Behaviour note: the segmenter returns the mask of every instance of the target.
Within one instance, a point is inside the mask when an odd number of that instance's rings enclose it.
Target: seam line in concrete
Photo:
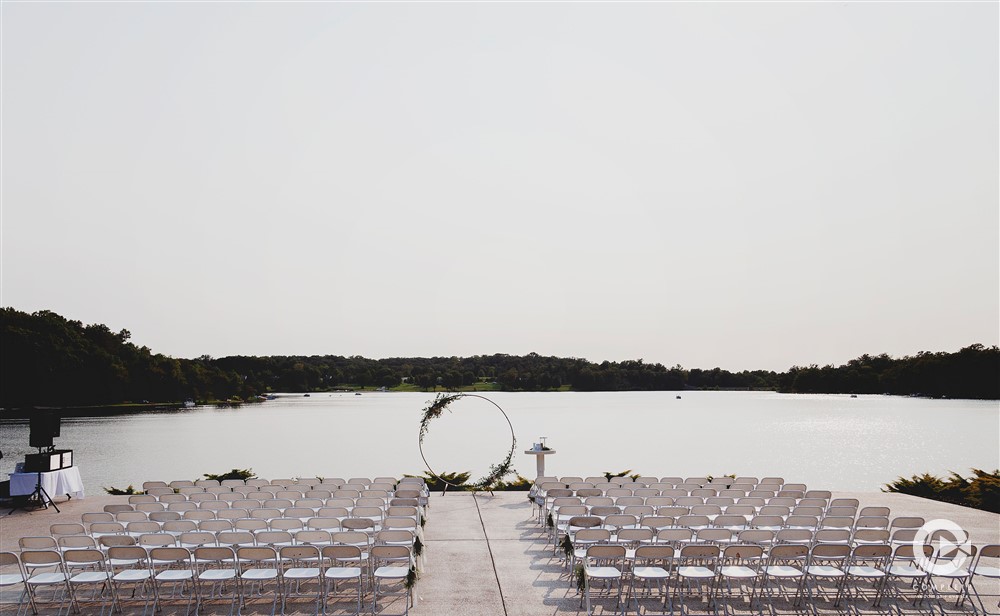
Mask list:
[[[483,531],[485,537],[490,558],[497,584],[503,610],[505,616],[508,614],[506,604],[494,558],[490,541],[485,525],[476,495],[473,493],[472,498],[475,503]]]

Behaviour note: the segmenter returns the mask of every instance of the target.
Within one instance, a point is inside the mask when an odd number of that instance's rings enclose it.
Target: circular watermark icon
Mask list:
[[[932,519],[919,528],[914,537],[912,543],[915,561],[920,568],[936,576],[947,576],[962,571],[966,562],[971,556],[972,546],[968,534],[957,524],[951,520],[941,519]],[[930,545],[934,550],[928,557],[923,550],[924,545]]]

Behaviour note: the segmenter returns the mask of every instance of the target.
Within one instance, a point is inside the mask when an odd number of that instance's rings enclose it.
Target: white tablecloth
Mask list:
[[[78,498],[84,498],[84,488],[78,467],[74,466],[66,469],[41,473],[41,485],[51,499],[59,495],[67,495]],[[38,473],[10,473],[10,496],[29,495],[34,491],[37,484]]]

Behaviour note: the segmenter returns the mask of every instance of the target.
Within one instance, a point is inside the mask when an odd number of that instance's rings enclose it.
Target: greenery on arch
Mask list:
[[[439,479],[443,483],[449,486],[464,489],[491,491],[504,485],[504,478],[517,472],[513,467],[513,458],[516,448],[516,439],[509,418],[501,407],[487,397],[475,394],[459,393],[440,393],[423,410],[420,423],[419,442],[421,456],[431,475]],[[449,410],[450,404],[464,397],[471,397],[480,398],[491,403],[499,410],[510,427],[511,444],[506,456],[497,463],[490,466],[489,472],[484,476],[471,484],[463,482],[459,485],[454,485],[433,470],[428,463],[423,453],[423,445],[431,420],[441,416],[445,410]]]

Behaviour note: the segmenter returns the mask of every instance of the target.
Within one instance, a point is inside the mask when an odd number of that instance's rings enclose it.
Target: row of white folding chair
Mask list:
[[[137,536],[153,533],[165,533],[177,535],[194,530],[214,532],[235,531],[316,529],[357,530],[368,532],[376,532],[382,528],[393,529],[411,528],[417,535],[422,535],[422,526],[411,516],[389,516],[384,518],[364,517],[312,517],[304,520],[300,518],[255,518],[198,520],[182,520],[159,523],[155,522],[131,522],[127,524],[116,522],[96,522],[89,525],[87,535],[97,538],[108,535],[124,535]]]
[[[369,485],[373,483],[388,483],[392,484],[403,483],[424,483],[423,478],[405,478],[401,480],[393,477],[357,478],[346,479],[335,477],[317,477],[313,478],[285,479],[270,479],[254,478],[245,480],[239,479],[216,480],[212,479],[161,481],[147,481],[143,483],[143,487],[172,487],[176,488],[196,486],[203,487],[234,487],[245,486],[258,487],[271,485],[286,486],[318,485],[335,484],[341,485],[346,484]]]
[[[105,507],[105,513],[117,513],[131,511],[137,511],[149,513],[167,511],[187,511],[196,509],[213,510],[232,509],[249,509],[266,508],[283,509],[292,507],[317,509],[322,507],[329,506],[352,508],[356,506],[376,506],[387,507],[394,501],[400,501],[405,500],[419,503],[419,499],[401,499],[391,498],[387,500],[377,497],[360,497],[356,498],[336,497],[327,499],[309,498],[302,498],[294,500],[274,498],[266,500],[248,499],[242,499],[230,501],[208,500],[198,502],[189,501],[166,503],[139,503],[130,505],[110,506]]]
[[[665,516],[637,516],[629,514],[620,514],[604,516],[580,515],[570,516],[568,511],[567,517],[560,518],[554,528],[553,541],[554,545],[575,526],[584,527],[603,527],[615,532],[619,530],[647,528],[656,531],[663,529],[678,529],[678,533],[711,530],[721,537],[728,537],[745,530],[757,530],[769,532],[780,532],[796,537],[796,541],[807,542],[815,541],[849,543],[875,543],[888,542],[892,539],[887,529],[880,528],[825,525],[804,519],[783,521],[779,516],[758,516],[747,521],[741,516],[719,516],[712,520],[703,515]]]
[[[156,490],[143,494],[129,495],[128,502],[132,504],[141,503],[192,501],[253,499],[262,500],[277,498],[299,499],[304,498],[320,498],[324,499],[336,496],[356,498],[360,496],[378,496],[390,499],[398,490],[388,487],[375,487],[362,489],[346,488],[305,490],[290,489],[221,491],[206,491],[200,488],[182,488],[176,492],[172,491],[166,492]],[[403,491],[413,493],[416,498],[422,494],[419,490],[403,488]]]
[[[269,519],[287,517],[303,519],[314,517],[370,517],[374,519],[380,516],[375,510],[381,511],[382,518],[388,515],[400,517],[404,516],[413,518],[417,523],[424,525],[424,515],[419,507],[407,505],[391,505],[387,507],[323,507],[315,510],[304,508],[288,508],[283,510],[266,508],[252,510],[236,509],[173,511],[150,513],[143,519],[163,523],[179,520],[231,520],[243,518]],[[143,512],[122,512],[117,514],[100,513],[83,515],[83,526],[100,522],[116,522],[143,521],[132,516]],[[66,527],[59,534],[75,534]]]
[[[700,504],[717,504],[721,505],[736,504],[749,504],[759,507],[767,505],[785,506],[789,507],[804,506],[820,507],[825,513],[831,509],[842,512],[837,515],[843,515],[850,510],[849,514],[854,515],[857,511],[857,507],[849,506],[832,506],[823,499],[770,496],[758,497],[743,496],[737,497],[659,494],[643,494],[589,493],[585,491],[553,490],[546,493],[544,497],[538,496],[535,500],[547,508],[547,503],[557,498],[598,499],[630,499],[629,504],[635,504],[634,499],[644,499],[643,504],[650,498],[658,505],[681,504],[691,505]]]
[[[263,583],[274,583],[272,613],[280,600],[284,612],[286,602],[308,582],[316,584],[317,611],[325,609],[332,582],[355,580],[357,584],[357,609],[361,608],[362,578],[360,550],[351,546],[285,546],[277,550],[265,547],[246,547],[235,550],[216,547],[195,548],[157,547],[147,552],[140,547],[114,547],[107,556],[98,550],[79,550],[63,555],[56,551],[33,551],[20,554],[3,553],[0,564],[10,567],[17,564],[17,573],[4,577],[4,585],[22,584],[33,611],[40,602],[39,592],[46,588],[52,589],[51,603],[59,602],[59,611],[68,602],[77,613],[85,599],[79,594],[88,588],[93,592],[88,603],[100,603],[102,611],[110,602],[112,610],[124,611],[121,604],[129,597],[144,602],[143,611],[152,601],[154,613],[162,609],[161,603],[175,597],[184,598],[188,612],[192,602],[197,601],[196,614],[203,602],[219,599],[220,583],[229,583],[232,591],[222,599],[230,602],[230,611],[239,603],[243,607],[248,596],[258,596]],[[372,549],[370,560],[376,565],[374,576],[403,582],[409,574],[408,549],[403,546],[379,546]],[[383,571],[381,577],[377,570],[386,566],[397,567],[402,571]],[[33,570],[30,574],[21,566],[31,564]],[[210,587],[208,593],[202,589],[202,584]],[[250,587],[248,595],[244,595],[246,585]]]
[[[669,497],[651,497],[641,500],[637,497],[589,497],[582,499],[578,497],[559,497],[546,504],[546,509],[555,509],[562,506],[571,505],[591,507],[617,507],[623,510],[629,507],[637,507],[657,510],[664,507],[671,507],[679,510],[686,508],[688,512],[708,515],[737,514],[746,516],[761,515],[810,515],[821,519],[830,518],[849,518],[854,519],[875,518],[889,519],[882,515],[866,515],[856,518],[856,509],[849,507],[824,508],[810,505],[792,504],[788,501],[766,501],[745,499],[732,503],[716,499],[712,502],[696,500],[697,496],[684,499],[673,499]],[[862,511],[867,514],[877,514],[888,513],[888,507],[869,507]]]
[[[959,585],[955,593],[958,606],[974,592],[984,612],[989,613],[975,584],[975,578],[1000,579],[1000,569],[994,565],[1000,557],[1000,545],[985,546],[977,555],[974,547],[966,553],[972,562],[966,567],[939,566],[951,560],[955,548],[951,546],[935,550],[927,546],[915,556],[912,545],[895,548],[885,544],[855,546],[830,544],[774,546],[768,550],[752,544],[721,546],[710,544],[694,544],[682,546],[640,546],[631,554],[622,546],[593,543],[587,547],[584,574],[598,580],[617,580],[621,602],[621,586],[627,576],[630,583],[629,597],[638,597],[637,581],[648,590],[648,583],[653,582],[664,602],[673,612],[672,597],[676,594],[683,614],[685,590],[705,586],[706,605],[717,612],[719,601],[727,601],[723,611],[728,614],[733,592],[733,581],[740,594],[749,589],[749,609],[753,609],[754,595],[762,606],[765,594],[773,614],[773,584],[790,586],[783,595],[790,596],[794,607],[805,599],[816,614],[816,600],[825,595],[834,609],[844,600],[868,600],[877,608],[885,595],[892,593],[897,605],[905,593],[911,593],[915,606],[930,588],[944,613],[936,579]],[[587,608],[590,613],[590,584],[585,582]],[[830,586],[825,593],[818,592],[824,583]],[[983,563],[985,557],[994,562]],[[727,592],[722,592],[723,582]]]
[[[215,544],[217,535],[221,532],[249,532],[253,533],[277,531],[293,533],[297,538],[300,532],[314,538],[307,542],[315,542],[316,532],[328,536],[332,532],[359,532],[371,537],[374,526],[363,526],[357,530],[344,530],[343,524],[338,525],[328,520],[319,520],[313,525],[303,525],[286,524],[270,525],[261,520],[252,520],[255,524],[242,524],[236,523],[200,526],[190,521],[167,523],[158,529],[142,529],[150,532],[139,532],[139,528],[128,529],[124,532],[99,532],[95,535],[81,534],[66,534],[19,538],[19,550],[56,549],[62,551],[73,549],[100,548],[122,544],[116,542],[119,538],[130,539],[136,542],[145,534],[150,541],[159,541],[158,535],[170,535],[184,546],[186,536],[197,536],[203,538],[211,538],[211,544]],[[415,537],[419,536],[420,527],[391,521],[385,530],[379,527],[379,531],[401,531],[410,533]],[[104,529],[110,531],[119,529]]]
[[[810,494],[809,498],[824,498],[829,500],[828,492],[824,492],[786,489],[780,490],[749,488],[736,488],[700,487],[687,485],[671,486],[667,484],[637,485],[627,485],[577,483],[571,484],[544,484],[534,490],[535,494],[547,492],[551,490],[596,491],[602,494],[623,495],[635,494],[646,495],[665,495],[680,496],[689,495],[712,496],[759,496],[764,497],[780,495],[793,496],[797,498],[803,498]]]
[[[738,477],[734,478],[726,477],[711,478],[707,477],[692,477],[684,478],[677,476],[660,477],[650,476],[638,476],[634,478],[630,476],[617,477],[597,476],[565,476],[561,477],[549,476],[544,476],[536,479],[536,484],[548,481],[566,483],[585,483],[638,484],[648,485],[655,483],[667,483],[672,485],[687,484],[702,486],[707,485],[729,485],[733,484],[758,485],[774,485],[781,486],[786,484],[783,478],[773,477],[768,477],[761,479],[754,477]]]
[[[780,516],[783,520],[793,516],[799,520],[792,525],[807,526],[832,526],[866,528],[887,528],[890,524],[889,518],[881,516],[866,516],[855,518],[853,508],[843,507],[823,509],[819,507],[798,505],[793,509],[783,505],[759,505],[758,501],[752,504],[720,505],[711,504],[681,505],[658,505],[662,501],[655,499],[646,499],[645,503],[657,503],[653,505],[621,504],[637,502],[624,497],[612,500],[608,497],[590,497],[581,501],[575,497],[566,497],[553,500],[552,507],[555,511],[564,506],[578,507],[582,506],[587,508],[587,514],[602,515],[611,515],[617,513],[629,513],[641,516],[656,515],[676,517],[682,515],[707,515],[711,520],[720,515],[734,515],[743,516],[748,522],[756,516]],[[887,513],[889,508],[879,507],[870,507],[865,510],[871,513]],[[570,514],[563,514],[564,519],[567,515],[579,515],[579,508],[574,508]],[[805,520],[803,516],[815,519],[811,523]]]

